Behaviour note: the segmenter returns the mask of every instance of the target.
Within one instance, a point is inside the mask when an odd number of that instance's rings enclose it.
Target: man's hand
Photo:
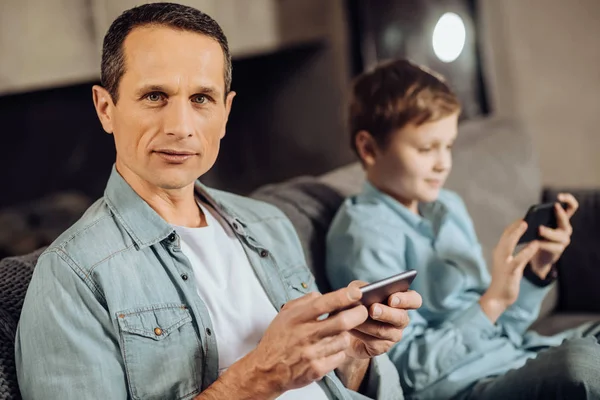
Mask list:
[[[362,324],[351,331],[352,337],[351,344],[346,351],[348,358],[337,370],[337,374],[348,389],[358,391],[369,365],[369,359],[387,352],[402,338],[403,331],[408,325],[410,321],[407,311],[420,308],[422,304],[422,297],[416,292],[411,290],[392,294],[387,301],[387,305],[381,304],[372,304],[369,309],[369,318]],[[349,285],[359,287],[365,285],[365,282],[355,281]]]
[[[257,398],[266,399],[275,398],[286,391],[303,387],[318,380],[344,363],[347,350],[352,343],[350,331],[364,323],[368,316],[367,309],[361,305],[356,305],[362,295],[357,286],[351,286],[324,295],[316,293],[312,293],[287,303],[269,326],[257,347],[245,357],[231,366],[221,377],[246,388],[238,392],[253,393],[247,398]],[[327,318],[322,317],[327,314],[331,315]]]
[[[352,343],[346,352],[347,356],[357,359],[371,358],[389,351],[391,347],[401,340],[403,331],[408,325],[410,321],[407,311],[417,309],[422,306],[422,298],[417,292],[411,290],[392,294],[387,301],[387,305],[381,304],[374,304],[370,306],[369,313],[370,318],[350,332],[353,337]],[[365,282],[355,281],[349,285],[359,287],[365,285]]]
[[[537,253],[539,246],[539,241],[534,241],[525,246],[518,254],[513,255],[519,239],[525,232],[527,228],[527,223],[522,220],[518,220],[507,227],[493,252],[493,265],[491,273],[492,279],[489,287],[479,300],[482,310],[489,318],[494,323],[506,309],[517,300],[519,293],[521,280],[523,276],[523,271],[532,258]]]
[[[552,229],[544,226],[540,227],[540,234],[545,240],[540,242],[539,250],[531,260],[531,265],[533,272],[537,274],[541,279],[545,279],[570,242],[571,236],[573,230],[569,220],[577,210],[579,206],[577,200],[570,194],[562,193],[557,196],[559,201],[567,203],[567,207],[566,212],[558,203],[554,206],[557,219],[557,229]]]

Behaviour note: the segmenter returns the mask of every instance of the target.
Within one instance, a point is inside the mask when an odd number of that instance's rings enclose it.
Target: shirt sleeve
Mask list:
[[[487,340],[498,334],[498,327],[494,326],[481,309],[478,302],[474,302],[456,319],[433,326],[417,311],[409,311],[412,323],[404,330],[403,339],[387,354],[398,370],[400,383],[406,395],[427,387],[443,378],[458,368],[483,355],[485,351]],[[336,233],[335,228],[328,237],[327,258],[327,274],[333,286],[337,288],[346,285],[350,280],[358,279],[371,282],[406,270],[404,253],[406,249],[402,240],[397,237],[392,239],[384,235],[377,235],[366,229],[348,229],[344,232]]]
[[[505,330],[512,333],[511,337],[518,337],[524,333],[528,328],[538,317],[543,299],[549,291],[551,287],[544,287],[536,286],[527,279],[523,278],[520,284],[519,296],[516,302],[507,309],[498,319],[497,324],[502,326]],[[446,196],[453,206],[453,208],[463,223],[464,230],[475,248],[481,249],[473,223],[468,213],[466,206],[461,198],[455,193],[446,190]],[[485,262],[482,254],[477,255],[485,267]]]
[[[127,399],[126,377],[116,335],[108,313],[99,298],[74,270],[78,266],[57,248],[44,254],[39,259],[26,295],[16,337],[15,350],[17,373],[20,389],[24,399],[71,399],[94,398]]]
[[[399,380],[397,371],[394,365],[385,354],[373,358],[368,372],[365,377],[364,390],[363,394],[352,391],[349,391],[352,399],[357,400],[373,399],[380,400],[403,400],[404,398],[402,389]]]
[[[498,324],[503,325],[507,330],[512,331],[518,335],[524,334],[531,324],[538,318],[543,300],[550,290],[552,285],[544,287],[537,286],[526,279],[521,279],[519,296],[516,302],[511,305],[501,316],[498,320]]]

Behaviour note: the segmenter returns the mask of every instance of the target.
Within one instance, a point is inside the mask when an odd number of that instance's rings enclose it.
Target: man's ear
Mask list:
[[[368,131],[362,130],[356,134],[355,139],[355,145],[359,156],[361,160],[366,167],[369,167],[374,165],[376,161],[378,153],[378,147],[376,142],[372,135]]]
[[[113,132],[113,115],[115,106],[111,96],[106,89],[98,85],[94,85],[92,89],[93,95],[93,100],[96,111],[103,128],[107,133],[112,134]]]
[[[227,95],[225,99],[225,118],[222,129],[220,139],[221,139],[225,136],[226,132],[226,123],[227,125],[229,115],[231,111],[232,105],[233,100],[236,95],[236,92],[232,91],[230,91]]]

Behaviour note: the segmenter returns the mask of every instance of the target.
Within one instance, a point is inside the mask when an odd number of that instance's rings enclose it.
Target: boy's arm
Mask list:
[[[552,286],[544,287],[533,284],[529,279],[523,278],[520,285],[519,297],[516,302],[506,309],[496,323],[503,326],[507,329],[520,335],[524,333],[527,329],[538,317],[542,302],[544,298]],[[478,252],[477,256],[482,264],[485,265],[485,261],[482,253],[480,244],[472,221],[463,200],[455,193],[446,191],[446,195],[460,219],[469,239]]]
[[[401,384],[406,394],[420,390],[443,378],[461,366],[484,354],[488,338],[498,335],[498,328],[491,323],[476,301],[458,318],[436,327],[430,327],[427,320],[416,311],[410,311],[411,323],[404,331],[403,338],[388,354],[398,370]],[[334,226],[328,237],[326,269],[328,277],[334,288],[339,288],[356,279],[371,282],[405,270],[405,246],[402,236],[377,235],[373,230],[358,229],[336,234]]]
[[[553,286],[537,286],[525,277],[521,280],[519,296],[516,302],[509,307],[507,309],[498,320],[497,323],[503,325],[507,330],[511,330],[520,335],[522,335],[532,324],[538,318],[542,303],[545,297]]]

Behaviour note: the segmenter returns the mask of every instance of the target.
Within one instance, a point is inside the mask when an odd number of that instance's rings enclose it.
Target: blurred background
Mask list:
[[[463,122],[502,116],[520,121],[531,134],[544,186],[600,188],[599,128],[600,124],[600,1],[596,0],[401,0],[192,0],[180,2],[201,9],[217,20],[227,34],[234,59],[233,88],[237,93],[218,163],[202,180],[208,185],[246,195],[261,186],[303,175],[318,175],[354,161],[345,127],[345,105],[350,79],[379,61],[404,56],[444,74],[464,102]],[[102,194],[115,157],[112,137],[102,131],[92,104],[91,85],[98,83],[101,43],[109,24],[124,10],[144,2],[132,0],[0,0],[0,120],[2,124],[0,170],[0,256],[25,253],[50,242]]]

